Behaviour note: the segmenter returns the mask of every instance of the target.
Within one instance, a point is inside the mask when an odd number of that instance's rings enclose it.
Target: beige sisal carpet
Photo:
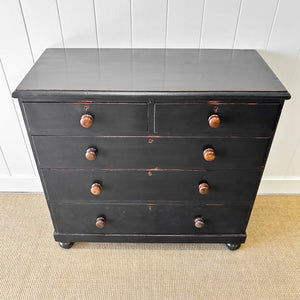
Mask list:
[[[109,244],[77,243],[69,250],[61,249],[53,239],[50,218],[43,195],[39,194],[0,194],[0,299],[149,299],[286,299],[300,299],[300,196],[262,196],[258,197],[247,231],[248,237],[246,244],[234,252],[229,251],[223,244]]]

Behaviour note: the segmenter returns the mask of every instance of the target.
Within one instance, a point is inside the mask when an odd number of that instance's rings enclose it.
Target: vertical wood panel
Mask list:
[[[213,0],[206,0],[204,10],[204,15],[201,38],[200,47],[207,48],[231,48],[233,47],[236,30],[238,21],[241,0],[229,0],[225,1]]]
[[[277,5],[279,0],[243,0],[242,3],[239,21],[236,35],[234,48],[246,48],[263,49],[266,47],[271,30],[276,11]]]
[[[58,5],[61,22],[62,29],[64,42],[65,47],[69,47],[74,48],[79,47],[97,47],[97,40],[95,18],[93,0],[58,0]]]
[[[23,175],[27,176],[30,175],[34,175],[34,171],[32,165],[19,123],[18,118],[11,97],[9,88],[8,88],[4,72],[1,63],[0,66],[0,96],[3,112],[0,119],[0,143],[2,150],[12,176],[19,175]]]
[[[33,64],[30,47],[28,42],[27,35],[23,20],[22,14],[18,0],[13,0],[9,1],[0,1],[0,57],[5,70],[9,85],[11,90],[14,90]]]
[[[294,150],[294,152],[291,161],[290,161],[288,170],[286,172],[285,176],[288,177],[300,177],[300,139],[298,136],[297,143],[297,144]],[[299,188],[300,190],[300,187]],[[298,192],[299,194],[299,191]]]
[[[6,166],[5,158],[13,176],[33,176],[32,153],[28,151],[28,141],[16,99],[12,101],[10,94],[31,67],[33,62],[32,53],[36,60],[46,47],[63,47],[61,27],[66,47],[155,47],[195,48],[199,46],[207,48],[267,48],[260,52],[269,64],[293,95],[293,99],[285,105],[264,175],[268,177],[300,176],[300,134],[298,122],[298,116],[300,109],[300,63],[296,64],[300,43],[300,2],[295,0],[230,0],[226,1],[214,0],[155,0],[151,1],[143,0],[56,0],[19,0],[0,1],[0,58],[2,59],[3,69],[0,63],[0,89],[1,105],[5,108],[0,123],[0,144],[3,154],[0,150],[0,175],[7,176],[9,171]]]
[[[178,0],[169,0],[168,5],[168,12],[167,35],[167,39],[166,46],[169,48],[197,48],[199,47],[202,22],[203,9],[204,5],[204,0],[188,0],[184,1]]]
[[[269,42],[266,49],[268,54],[264,56],[274,70],[280,77],[284,84],[288,87],[294,73],[296,60],[300,45],[300,20],[299,16],[300,6],[300,1],[288,0],[280,0],[277,13],[275,18],[272,33],[271,31]]]
[[[131,48],[131,9],[130,0],[95,0],[95,7],[97,26],[98,39],[99,47],[104,48],[114,47],[123,48]]]
[[[0,66],[0,95],[2,107],[6,111],[2,115],[0,123],[0,142],[2,150],[12,176],[24,174],[25,175],[35,175],[32,158],[32,151],[29,152],[29,142],[25,131],[25,127],[21,116],[17,114],[16,108],[19,107],[12,102],[11,93],[16,87],[31,67],[33,63],[33,59],[29,42],[27,36],[26,27],[24,23],[21,7],[18,0],[7,1],[0,1],[0,57],[1,61]]]
[[[300,51],[299,49],[297,63],[295,72],[291,81],[291,89],[290,91],[293,96],[293,98],[289,108],[288,115],[288,119],[289,123],[292,133],[288,135],[291,140],[292,139],[294,145],[292,145],[292,152],[290,160],[286,165],[286,170],[284,174],[285,176],[300,177],[300,132],[299,127],[300,129],[299,123],[300,101]],[[299,188],[300,190],[300,185]]]
[[[263,56],[275,72],[277,76],[281,79],[288,89],[292,91],[292,80],[296,70],[297,60],[297,56],[300,45],[300,20],[299,16],[300,6],[300,2],[292,0],[279,1],[278,9],[266,51],[261,52]],[[274,140],[265,172],[265,176],[283,176],[286,172],[287,167],[293,155],[297,142],[298,131],[299,133],[297,118],[292,118],[294,112],[297,108],[298,95],[294,94],[292,100],[286,102],[282,114]]]
[[[166,28],[167,4],[167,0],[154,0],[150,1],[146,0],[132,0],[132,33],[133,39],[132,44],[134,48],[142,48],[146,47],[155,48],[165,48]]]
[[[0,177],[9,177],[10,175],[9,170],[4,157],[3,152],[1,148],[1,145],[0,148]]]
[[[21,3],[29,37],[32,49],[33,55],[36,61],[42,53],[46,48],[53,47],[63,47],[62,39],[57,8],[56,1],[54,0],[46,0],[42,1],[38,0],[21,0]]]

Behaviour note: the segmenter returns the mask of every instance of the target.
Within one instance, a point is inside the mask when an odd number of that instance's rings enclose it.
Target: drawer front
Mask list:
[[[224,207],[208,207],[194,206],[172,205],[100,205],[97,204],[93,205],[52,205],[51,207],[54,218],[55,230],[60,233],[95,234],[107,234],[111,233],[122,234],[197,234],[218,233],[222,234],[237,233],[244,233],[248,218],[248,207],[236,207],[232,206]],[[97,217],[105,217],[106,223],[104,228],[99,228],[95,225]],[[205,224],[202,228],[196,228],[194,219],[199,216],[203,217]]]
[[[280,108],[280,104],[259,104],[255,103],[241,104],[225,104],[216,105],[202,104],[155,104],[155,133],[162,135],[198,135],[229,136],[233,135],[248,136],[270,136],[275,129],[277,117]],[[216,113],[220,116],[221,122],[220,126],[216,128],[210,128],[207,118]]]
[[[45,180],[48,197],[48,201],[57,203],[64,202],[80,203],[91,202],[98,203],[113,202],[117,202],[170,201],[174,201],[186,203],[212,204],[219,203],[224,204],[233,203],[241,205],[249,204],[250,201],[254,200],[260,177],[261,171],[212,171],[208,172],[182,171],[130,171],[70,170],[57,170],[43,169],[42,173]],[[95,182],[101,184],[102,190],[98,196],[91,193],[91,187]],[[209,186],[209,193],[204,195],[199,193],[199,183],[207,183]]]
[[[165,169],[186,169],[184,170],[235,168],[239,169],[246,168],[255,168],[263,166],[269,140],[268,138],[262,138],[258,139],[252,138],[234,138],[230,139],[222,138],[133,138],[66,137],[34,136],[33,139],[36,150],[38,161],[41,168],[90,168],[113,169],[150,169],[154,168]],[[203,150],[211,146],[215,150],[216,158],[212,161],[206,161],[203,156]],[[92,161],[87,160],[85,156],[87,149],[93,147],[97,149],[97,158]]]
[[[148,130],[148,105],[144,103],[136,104],[112,104],[102,103],[85,105],[81,103],[23,103],[28,125],[31,134],[53,135],[127,135],[145,134]],[[85,128],[80,125],[81,116],[87,113],[93,115],[93,125],[89,128]]]

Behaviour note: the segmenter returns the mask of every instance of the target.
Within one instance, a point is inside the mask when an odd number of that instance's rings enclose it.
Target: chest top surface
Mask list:
[[[212,96],[227,93],[237,94],[241,96],[251,95],[258,98],[268,95],[272,98],[289,99],[290,95],[256,50],[191,49],[53,49],[49,48],[45,51],[12,95],[19,98],[48,96],[52,93],[56,93],[84,96],[94,93],[140,94],[147,93],[160,94],[177,93]]]

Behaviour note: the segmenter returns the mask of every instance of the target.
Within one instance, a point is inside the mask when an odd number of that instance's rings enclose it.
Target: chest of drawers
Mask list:
[[[291,96],[255,50],[192,50],[130,49],[47,49],[12,95],[19,100],[54,226],[54,236],[62,248],[70,248],[74,242],[187,242],[224,243],[232,250],[237,249],[246,240],[246,229],[284,101]]]

